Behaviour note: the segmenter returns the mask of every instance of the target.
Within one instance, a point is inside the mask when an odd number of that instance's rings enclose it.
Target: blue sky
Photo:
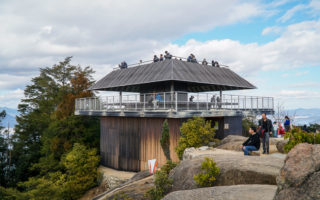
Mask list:
[[[26,2],[15,0],[2,0],[0,4],[0,107],[16,108],[23,95],[23,90],[33,77],[37,75],[40,67],[52,66],[68,56],[73,56],[73,64],[89,65],[97,72],[93,77],[97,80],[109,72],[121,61],[125,60],[129,63],[134,63],[140,60],[149,60],[155,54],[159,54],[168,49],[172,54],[185,57],[193,52],[199,60],[204,58],[217,60],[221,63],[228,66],[258,87],[257,90],[232,92],[249,95],[273,96],[288,109],[301,108],[320,108],[320,82],[318,78],[320,71],[320,42],[320,0],[300,1],[294,0],[262,1],[226,0],[222,1],[214,0],[204,0],[200,3],[193,0],[178,0],[173,2],[169,0],[155,1],[142,0],[132,1],[110,1],[68,0],[44,1],[30,0]]]

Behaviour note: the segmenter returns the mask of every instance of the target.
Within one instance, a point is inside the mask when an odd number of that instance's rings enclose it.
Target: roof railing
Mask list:
[[[139,66],[145,64],[153,63],[154,62],[153,60],[149,60],[143,61],[141,59],[141,62],[130,64],[126,67],[130,68],[128,67],[134,67]],[[187,61],[187,58],[183,57],[177,56],[172,55],[172,59],[180,60],[185,61]],[[225,65],[219,63],[219,65],[220,67],[229,68],[229,66]],[[120,69],[118,65],[117,67],[114,67],[113,70],[117,70]],[[207,62],[208,64],[206,65],[212,66],[212,63],[208,61]],[[198,64],[202,64],[202,61],[197,61]],[[157,61],[160,62],[162,61]]]

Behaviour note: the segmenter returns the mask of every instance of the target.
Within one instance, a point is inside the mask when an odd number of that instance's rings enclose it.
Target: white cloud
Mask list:
[[[25,67],[31,69],[47,64],[52,64],[52,60],[58,60],[62,56],[70,56],[81,57],[91,63],[117,63],[123,56],[128,60],[136,59],[135,51],[139,53],[151,51],[161,43],[165,43],[189,32],[206,31],[220,25],[225,25],[247,20],[251,17],[264,14],[263,6],[255,3],[248,3],[238,0],[215,1],[207,0],[197,3],[191,0],[181,1],[171,1],[167,0],[157,1],[140,0],[136,1],[82,1],[74,0],[64,1],[60,0],[54,1],[41,1],[31,0],[29,1],[5,1],[0,8],[0,22],[1,26],[0,33],[0,59],[1,57],[0,68],[12,67],[10,69]],[[47,60],[39,63],[35,60]]]
[[[319,99],[320,97],[320,92],[311,91],[303,90],[282,90],[277,94],[278,98],[286,99],[290,99],[294,98],[298,99],[315,98]]]
[[[262,35],[276,34],[279,34],[283,32],[284,30],[285,32],[285,28],[277,26],[272,26],[274,27],[268,27],[264,29],[263,28]]]
[[[187,54],[192,53],[202,56],[197,58],[200,60],[204,57],[208,60],[213,59],[217,60],[224,64],[229,65],[234,70],[241,73],[251,74],[255,72],[279,69],[290,69],[298,67],[311,66],[317,66],[320,62],[320,58],[317,53],[320,51],[320,43],[314,41],[320,41],[320,21],[307,21],[298,24],[290,25],[281,35],[278,39],[268,43],[260,45],[256,43],[243,44],[237,41],[227,39],[223,40],[214,40],[203,42],[192,40],[188,41],[185,45],[178,45],[170,44],[158,51],[161,52],[166,49],[170,50],[173,54],[180,55],[189,55]]]
[[[286,12],[283,16],[282,16],[277,20],[283,23],[287,21],[293,17],[296,13],[302,10],[304,10],[308,8],[308,5],[300,4],[296,6],[295,6],[287,11]]]
[[[297,77],[301,76],[304,76],[310,73],[310,71],[306,70],[308,71],[304,71],[296,72],[295,76],[299,76]]]
[[[3,92],[0,93],[0,107],[5,107],[12,108],[16,109],[18,104],[20,103],[20,98],[21,100],[24,96],[24,91],[21,89],[15,89],[15,90]]]
[[[312,81],[308,82],[300,82],[289,85],[289,87],[294,88],[304,88],[308,89],[313,88],[319,88],[320,86],[320,82],[315,82]]]

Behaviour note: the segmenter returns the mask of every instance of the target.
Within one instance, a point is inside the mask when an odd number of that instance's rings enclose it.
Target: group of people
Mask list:
[[[191,53],[188,57],[187,60],[187,62],[195,63],[199,63],[198,62],[195,56]]]
[[[190,54],[187,59],[187,62],[198,63],[198,62],[195,56],[193,55],[195,54]],[[211,65],[214,67],[220,67],[219,63],[216,61],[212,60]],[[202,62],[200,63],[203,65],[207,65],[209,64],[205,58],[204,58]]]
[[[216,108],[214,107],[221,108],[222,106],[222,100],[220,96],[217,96],[217,97],[214,95],[213,95],[210,100],[209,108]],[[192,95],[189,97],[189,102],[193,102],[193,101],[195,97]]]
[[[119,64],[119,68],[122,69],[128,68],[128,66],[126,62],[124,61]]]
[[[162,61],[165,59],[167,60],[168,59],[172,59],[172,55],[167,51],[165,51],[164,57],[163,54],[160,54],[160,58],[159,59],[157,55],[154,55],[153,62],[157,62]]]
[[[162,54],[161,53],[159,58],[157,55],[154,55],[153,60],[153,62],[158,62],[169,59],[172,59],[173,56],[167,51],[165,51],[164,55]],[[199,63],[198,62],[194,54],[191,53],[188,57],[187,60],[187,62],[195,63]],[[126,62],[124,61],[120,63],[119,66],[120,69],[124,69],[128,68],[128,66]],[[212,60],[211,65],[214,67],[220,67],[219,63],[216,61]],[[204,58],[202,62],[200,63],[203,65],[207,65],[209,64],[205,58]],[[141,59],[139,64],[143,63]],[[180,60],[182,60],[181,57]]]
[[[266,113],[262,113],[262,117],[259,121],[258,131],[253,125],[249,130],[250,137],[241,145],[241,148],[244,153],[244,155],[250,155],[251,151],[258,151],[260,148],[260,138],[262,139],[263,149],[263,154],[269,154],[269,136],[273,134],[273,128],[271,120],[267,118]]]
[[[267,118],[266,113],[262,113],[262,117],[259,121],[258,129],[257,131],[256,127],[251,127],[249,130],[250,135],[248,139],[241,145],[241,148],[244,153],[244,155],[250,155],[251,150],[252,151],[258,151],[260,148],[260,144],[262,141],[263,150],[263,154],[269,154],[269,138],[273,136],[276,137],[280,134],[282,135],[284,134],[284,130],[281,130],[281,124],[278,125],[275,121],[273,126],[271,120]],[[285,120],[284,124],[285,128],[285,133],[286,132],[290,130],[290,120],[288,116],[285,116]]]
[[[154,55],[153,60],[153,62],[157,62],[162,61],[166,59],[172,59],[173,56],[167,51],[165,51],[164,57],[163,54],[160,54],[160,57],[156,56],[158,55]],[[187,60],[187,62],[195,63],[199,63],[198,62],[194,54],[191,53],[188,57]],[[220,67],[219,63],[216,61],[212,60],[211,65],[215,67]],[[205,58],[204,58],[202,62],[200,63],[203,65],[207,65],[209,64]],[[182,60],[181,57],[180,60]]]

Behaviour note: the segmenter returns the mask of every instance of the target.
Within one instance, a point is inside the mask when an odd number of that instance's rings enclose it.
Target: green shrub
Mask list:
[[[89,149],[85,146],[78,143],[75,143],[71,151],[64,156],[61,162],[64,168],[64,172],[59,171],[55,172],[48,173],[47,175],[39,177],[31,177],[27,181],[19,183],[18,186],[25,189],[24,195],[29,199],[36,199],[43,200],[48,199],[52,200],[69,199],[78,199],[89,189],[97,185],[97,180],[98,176],[97,169],[100,160],[95,149]]]
[[[1,186],[0,187],[0,199],[3,200],[28,200],[29,198],[24,195],[19,191],[15,189],[11,188],[5,188]]]
[[[319,144],[320,144],[320,134],[317,134],[309,132],[302,131],[300,128],[295,128],[285,134],[284,138],[289,140],[288,142],[284,147],[285,152],[287,153],[294,147],[298,144],[302,143]]]
[[[167,120],[167,118],[163,123],[161,139],[160,140],[161,146],[165,155],[167,160],[170,160],[170,141],[169,128]]]
[[[124,192],[120,192],[116,194],[112,199],[113,200],[133,200],[133,198],[132,197],[128,197],[130,196],[126,193]]]
[[[249,130],[252,126],[256,126],[253,121],[254,120],[252,120],[248,118],[243,118],[242,121],[242,136],[247,137],[249,137],[250,136],[249,131]]]
[[[147,191],[145,195],[145,196],[151,200],[159,200],[161,199],[167,194],[171,191],[173,182],[172,178],[169,178],[169,174],[172,169],[177,166],[177,163],[175,163],[170,160],[168,160],[166,164],[163,166],[162,166],[160,170],[156,172],[155,177],[154,184],[155,186]]]
[[[216,166],[216,162],[214,162],[211,158],[207,158],[206,156],[205,161],[203,161],[201,166],[202,170],[202,172],[197,175],[194,176],[194,179],[199,186],[202,187],[212,187],[216,178],[216,174],[217,176],[220,172],[220,169]]]
[[[176,147],[176,151],[179,158],[181,160],[185,149],[191,147],[198,147],[209,144],[209,142],[213,142],[217,140],[215,138],[214,140],[215,133],[215,129],[211,127],[211,121],[207,121],[203,118],[199,117],[194,117],[193,119],[189,119],[188,121],[183,123],[180,129],[181,135],[178,142],[178,146]]]

